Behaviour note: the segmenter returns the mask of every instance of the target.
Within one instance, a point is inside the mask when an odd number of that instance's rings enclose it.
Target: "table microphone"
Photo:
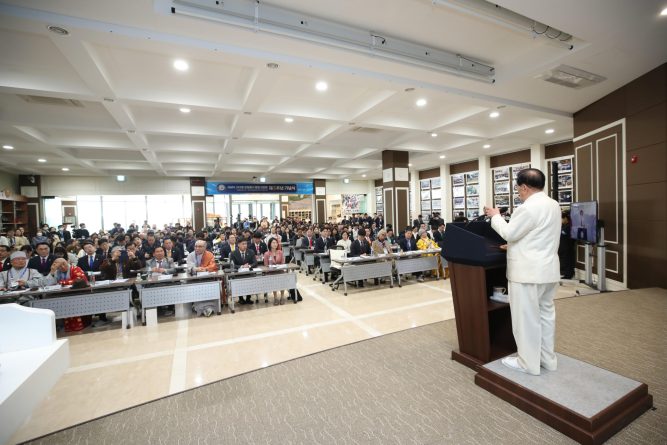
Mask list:
[[[484,220],[488,222],[490,219],[491,218],[487,219],[487,216],[484,214],[481,215],[469,221],[467,224],[469,224],[473,222],[476,222]],[[499,210],[501,215],[507,212],[508,208],[509,207],[500,207]]]

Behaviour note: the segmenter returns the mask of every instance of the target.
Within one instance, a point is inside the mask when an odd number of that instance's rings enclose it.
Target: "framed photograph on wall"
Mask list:
[[[464,185],[465,179],[464,175],[462,174],[458,174],[456,175],[452,175],[451,177],[452,185],[455,186]]]
[[[501,168],[493,169],[494,181],[502,181],[509,180],[510,175],[509,174],[509,167],[503,167]]]
[[[466,184],[477,184],[479,181],[479,172],[477,171],[475,172],[471,172],[466,174]]]
[[[439,199],[433,199],[431,202],[432,210],[435,211],[441,211],[442,207],[441,206],[441,200]]]
[[[469,196],[477,196],[478,194],[478,186],[476,185],[467,185],[466,188],[466,195]]]
[[[470,219],[477,218],[479,215],[479,210],[477,209],[468,209],[467,212],[467,218]]]
[[[510,200],[509,195],[496,195],[494,198],[494,207],[498,208],[499,207],[509,207]]]
[[[572,174],[568,173],[569,174],[562,174],[558,176],[558,185],[559,189],[568,188],[572,188],[573,182]]]
[[[559,175],[561,173],[572,172],[572,160],[571,158],[569,159],[562,159],[558,161],[558,171]]]
[[[478,209],[479,207],[479,197],[475,196],[476,197],[468,197],[466,201],[466,204],[467,208],[472,209]]]
[[[465,195],[465,190],[464,186],[453,187],[453,197],[464,197]]]
[[[508,181],[505,181],[501,182],[495,182],[494,185],[494,194],[498,195],[499,194],[509,194],[510,192],[509,182]]]
[[[422,190],[429,189],[430,189],[430,180],[428,179],[423,179],[425,180],[420,180],[420,187]]]
[[[421,205],[421,213],[425,215],[431,212],[431,202],[429,201],[427,202],[422,202]]]
[[[431,198],[431,191],[429,190],[421,190],[421,200],[423,201],[432,199]]]
[[[519,172],[525,169],[530,168],[530,163],[524,163],[522,164],[518,164],[514,166],[512,166],[512,175],[514,179],[516,179]]]
[[[453,208],[458,209],[464,209],[465,207],[465,198],[463,197],[455,197],[453,200]]]
[[[441,186],[441,178],[439,177],[435,178],[432,178],[431,181],[431,188],[440,188]]]
[[[572,203],[572,193],[571,189],[566,191],[559,191],[558,194],[558,202],[562,204],[571,203]]]
[[[432,189],[431,192],[431,199],[440,199],[441,197],[441,189]]]
[[[519,195],[515,194],[513,196],[513,206],[516,207],[522,204],[522,202],[519,197]]]

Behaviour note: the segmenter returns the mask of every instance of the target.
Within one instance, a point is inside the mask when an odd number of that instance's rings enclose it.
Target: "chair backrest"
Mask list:
[[[338,250],[331,250],[330,253],[330,258],[331,264],[333,267],[340,268],[341,266],[340,259],[341,261],[344,257],[345,259],[346,251],[344,250],[340,250],[336,249]]]

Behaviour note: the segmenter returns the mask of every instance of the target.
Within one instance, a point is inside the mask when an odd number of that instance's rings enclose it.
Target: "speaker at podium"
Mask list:
[[[509,304],[489,300],[495,286],[507,288],[506,267],[506,253],[500,246],[507,243],[484,221],[472,221],[468,223],[447,223],[443,239],[443,255],[449,264],[458,340],[459,350],[452,351],[452,359],[475,370],[480,366],[515,352],[516,346],[512,332],[512,325]]]

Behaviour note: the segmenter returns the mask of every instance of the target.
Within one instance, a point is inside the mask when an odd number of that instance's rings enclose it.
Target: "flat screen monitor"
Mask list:
[[[571,238],[582,242],[597,243],[597,226],[598,216],[597,212],[598,208],[596,201],[589,201],[587,202],[575,202],[571,204],[570,216],[571,220]]]

